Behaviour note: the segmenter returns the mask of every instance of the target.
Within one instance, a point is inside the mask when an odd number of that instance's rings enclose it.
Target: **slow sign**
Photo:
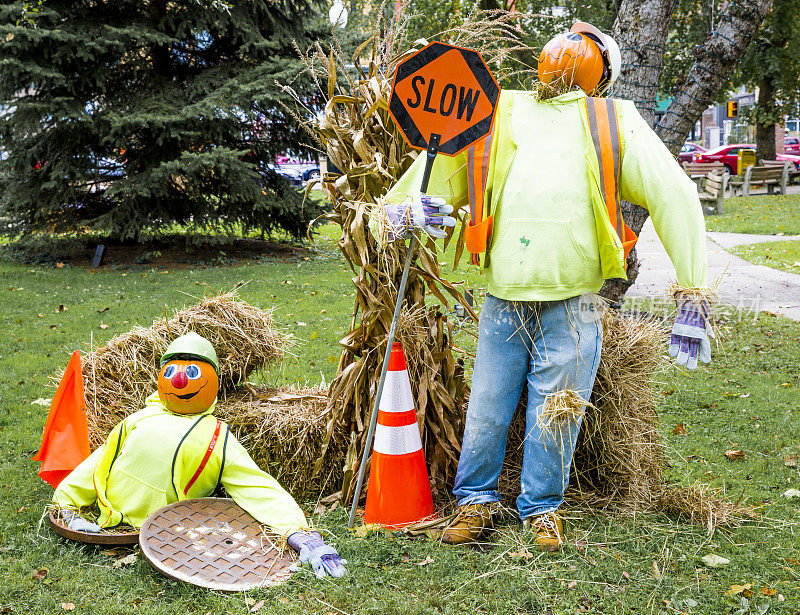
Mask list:
[[[500,90],[489,69],[477,51],[434,42],[397,66],[395,74],[389,110],[410,145],[415,148],[426,149],[431,145],[431,135],[440,135],[438,152],[453,156],[490,132],[496,104]]]

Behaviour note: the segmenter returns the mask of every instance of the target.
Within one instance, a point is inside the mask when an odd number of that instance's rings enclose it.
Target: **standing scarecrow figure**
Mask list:
[[[210,496],[220,484],[241,507],[274,532],[287,538],[288,544],[300,553],[301,563],[311,562],[316,575],[340,577],[346,573],[345,564],[334,548],[325,544],[318,532],[310,531],[304,514],[292,497],[276,480],[257,466],[226,424],[213,416],[219,384],[217,354],[209,341],[193,332],[174,339],[162,356],[157,391],[147,398],[144,408],[130,415],[112,429],[106,441],[61,482],[54,494],[54,499],[71,529],[95,533],[124,523],[139,528],[151,513],[175,501]],[[76,511],[96,506],[99,512],[96,524],[85,519]]]
[[[509,427],[523,388],[527,384],[526,432],[518,511],[525,527],[533,529],[535,543],[543,549],[556,550],[563,541],[563,525],[556,512],[563,502],[583,410],[591,394],[601,354],[602,328],[593,299],[607,278],[626,278],[626,259],[637,238],[621,218],[620,197],[647,209],[674,265],[679,285],[677,319],[670,342],[670,354],[690,369],[710,360],[708,309],[701,299],[706,281],[705,228],[697,190],[630,101],[601,98],[620,73],[620,51],[615,41],[590,24],[580,22],[545,45],[539,60],[540,92],[503,90],[498,101],[492,133],[457,157],[435,159],[428,192],[449,199],[416,196],[426,157],[421,155],[386,196],[385,212],[398,237],[410,226],[422,227],[435,237],[444,234],[430,225],[453,225],[452,207],[470,206],[471,222],[466,231],[466,246],[474,264],[482,264],[489,287],[480,317],[478,345],[463,441],[454,488],[460,506],[454,522],[442,533],[444,543],[474,542],[491,524],[491,504],[500,500],[498,484]],[[541,419],[549,401],[568,395],[577,401],[575,410],[554,427]]]

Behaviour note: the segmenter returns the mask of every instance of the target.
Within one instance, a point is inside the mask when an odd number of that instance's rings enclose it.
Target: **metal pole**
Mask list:
[[[367,462],[373,439],[377,421],[379,405],[384,385],[393,343],[395,337],[398,319],[402,306],[410,268],[417,241],[416,236],[413,232],[407,253],[392,322],[387,339],[387,345],[382,367],[381,375],[375,397],[368,431],[359,471],[358,477],[350,511],[348,523],[348,528],[353,526],[356,511],[362,488]]]

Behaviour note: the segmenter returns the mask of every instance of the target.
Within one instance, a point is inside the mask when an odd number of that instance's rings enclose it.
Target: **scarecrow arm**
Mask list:
[[[652,217],[655,229],[673,263],[679,285],[691,288],[704,288],[706,284],[706,244],[704,219],[696,187],[679,166],[655,132],[646,124],[631,103],[623,117],[623,135],[626,146],[623,156],[620,181],[620,189],[622,198],[647,209]]]
[[[299,530],[305,530],[309,527],[304,514],[291,495],[281,487],[277,480],[259,468],[236,438],[231,433],[227,447],[227,457],[220,482],[235,502],[261,523],[266,525],[275,532],[283,536],[287,536]]]
[[[96,450],[73,470],[59,485],[53,494],[53,502],[60,508],[80,509],[93,506],[98,498],[93,482],[93,473],[96,466],[103,455],[106,445],[104,444]]]

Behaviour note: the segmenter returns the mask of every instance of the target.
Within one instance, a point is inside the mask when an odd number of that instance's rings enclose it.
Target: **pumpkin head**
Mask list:
[[[180,414],[195,414],[203,412],[211,406],[217,397],[219,382],[217,374],[213,367],[209,362],[191,359],[177,359],[169,361],[162,367],[158,379],[158,393],[163,404],[172,412]]]
[[[162,358],[157,384],[160,399],[167,409],[177,414],[194,414],[201,413],[209,409],[216,399],[219,385],[217,357],[212,345],[205,339],[193,332],[176,339],[170,344]]]

